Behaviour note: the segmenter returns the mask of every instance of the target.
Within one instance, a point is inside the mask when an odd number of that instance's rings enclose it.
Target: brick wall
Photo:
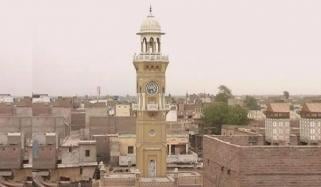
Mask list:
[[[103,161],[104,163],[108,163],[110,159],[110,151],[109,144],[110,146],[110,141],[108,136],[95,136],[93,137],[96,141],[96,146],[97,156],[97,160],[98,162]]]
[[[85,112],[72,112],[71,115],[71,130],[77,130],[85,128],[86,119],[86,115]]]
[[[90,134],[114,134],[116,133],[116,129],[114,121],[110,120],[112,119],[108,117],[100,117],[96,116],[94,117],[90,117]]]
[[[6,116],[1,116],[0,119],[0,130],[1,128],[0,134],[2,133],[6,134],[9,132],[21,132],[24,136],[25,140],[29,139],[29,140],[31,139],[32,129],[32,118],[30,117],[22,117],[10,116],[4,117]]]
[[[135,134],[136,132],[136,118],[132,117],[100,117],[96,116],[94,117],[90,117],[90,134],[113,134],[117,133],[124,134]]]
[[[41,134],[49,132],[54,132],[58,134],[59,139],[63,139],[69,133],[64,121],[64,117],[43,116],[32,117],[32,132],[35,134],[39,133]]]
[[[262,145],[258,146],[241,146],[225,142],[219,139],[227,140],[221,136],[220,139],[204,135],[203,145],[204,163],[204,186],[207,187],[226,186],[231,187],[238,186],[243,187],[259,186],[270,187],[283,186],[300,187],[321,186],[321,161],[320,157],[321,153],[321,146],[267,146]],[[241,140],[238,138],[232,141]],[[228,138],[233,139],[233,137]]]
[[[21,168],[22,164],[22,154],[21,145],[17,144],[19,145],[10,145],[0,146],[0,169],[17,169]]]
[[[41,146],[33,147],[33,169],[52,169],[56,168],[57,156],[56,157],[57,152],[55,146],[56,145],[45,145]]]
[[[2,115],[6,116],[7,115],[14,115],[15,113],[15,109],[13,105],[0,103],[0,116]]]
[[[239,183],[238,177],[239,178],[239,162],[240,157],[239,156],[241,151],[239,146],[234,146],[230,144],[223,143],[223,141],[215,139],[208,138],[207,136],[203,136],[203,158],[204,166],[204,187],[228,186],[232,187]],[[233,176],[232,178],[228,173],[229,169]]]
[[[69,124],[71,123],[71,110],[72,110],[71,108],[61,107],[53,107],[52,110],[52,115],[55,116],[64,117],[65,121]]]
[[[242,172],[241,185],[244,186],[290,186],[305,187],[312,186],[321,186],[321,147],[295,146],[297,147],[276,147],[278,146],[268,147],[252,147],[242,148],[240,163],[240,167]]]
[[[215,137],[221,140],[227,142],[231,142],[229,143],[234,144],[242,146],[253,145],[251,144],[260,145],[264,145],[264,136],[257,135],[249,136],[241,135],[237,135],[239,136],[217,136]]]
[[[33,104],[32,105],[32,115],[34,116],[49,115],[50,115],[52,111],[51,110],[51,106],[48,104],[39,103],[35,103]]]

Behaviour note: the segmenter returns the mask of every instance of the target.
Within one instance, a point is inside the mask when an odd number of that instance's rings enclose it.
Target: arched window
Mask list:
[[[155,51],[155,43],[153,37],[151,37],[149,43],[149,52],[150,52],[154,53]]]
[[[142,52],[145,52],[146,54],[147,50],[147,42],[146,38],[143,38],[142,45],[141,49],[142,47],[141,51],[142,49]]]
[[[160,53],[160,40],[161,39],[157,38],[157,52]]]

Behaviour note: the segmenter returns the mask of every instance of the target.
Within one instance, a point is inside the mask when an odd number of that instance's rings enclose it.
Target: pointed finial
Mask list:
[[[149,12],[149,16],[153,17],[151,16],[153,16],[152,13],[152,5],[150,4]]]

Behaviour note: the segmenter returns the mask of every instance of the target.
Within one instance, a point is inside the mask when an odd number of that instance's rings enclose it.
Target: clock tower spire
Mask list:
[[[169,107],[166,103],[165,98],[166,85],[165,82],[165,74],[167,66],[169,62],[168,57],[162,54],[161,47],[161,36],[164,35],[158,22],[153,15],[150,7],[150,13],[143,22],[137,35],[140,35],[140,53],[134,55],[133,63],[136,70],[136,76],[137,82],[136,86],[137,94],[137,104],[134,105],[133,109],[136,110],[137,115],[136,130],[136,164],[143,177],[162,177],[166,176],[166,160],[167,156],[166,133],[166,126],[165,117]]]

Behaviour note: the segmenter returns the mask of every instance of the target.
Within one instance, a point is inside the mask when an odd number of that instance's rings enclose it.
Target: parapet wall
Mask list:
[[[204,186],[212,187],[219,186],[227,186],[231,187],[238,186],[291,186],[300,187],[321,186],[321,161],[320,157],[321,153],[321,146],[317,146],[289,145],[285,146],[269,145],[248,145],[242,146],[242,139],[239,137],[226,137],[204,136],[203,144],[204,162]],[[231,142],[238,142],[238,145],[227,142],[222,140],[228,140]]]

